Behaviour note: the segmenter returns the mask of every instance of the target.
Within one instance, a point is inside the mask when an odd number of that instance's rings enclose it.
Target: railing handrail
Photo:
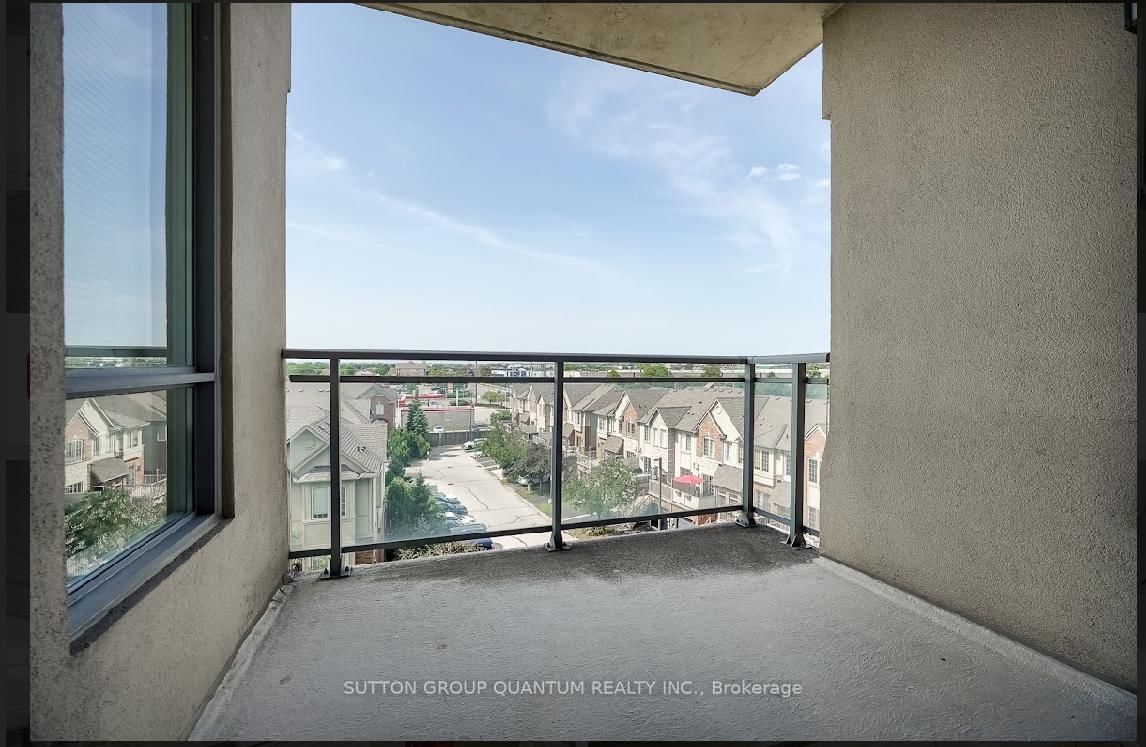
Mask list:
[[[744,408],[741,434],[744,457],[741,468],[742,480],[741,503],[708,507],[684,513],[688,515],[741,512],[740,522],[753,527],[757,514],[773,519],[775,515],[754,506],[754,468],[748,468],[754,449],[756,386],[759,381],[781,381],[777,379],[758,379],[756,365],[791,365],[791,428],[794,433],[804,433],[806,386],[810,380],[807,375],[808,363],[828,363],[829,353],[776,356],[696,356],[402,350],[327,350],[288,348],[281,351],[284,359],[328,361],[327,375],[291,375],[290,381],[329,381],[328,444],[331,475],[341,483],[340,422],[340,381],[396,381],[429,382],[450,379],[478,381],[485,379],[507,383],[517,377],[445,377],[424,375],[376,376],[345,375],[338,372],[344,360],[430,361],[553,362],[553,375],[544,377],[554,388],[554,402],[563,398],[566,362],[616,362],[733,364],[744,365],[743,377],[653,377],[601,378],[611,383],[646,381],[675,381],[679,382],[728,381],[743,384]],[[551,527],[528,528],[523,531],[552,531],[547,549],[558,550],[566,548],[561,534],[568,528],[664,519],[685,515],[681,513],[615,517],[589,522],[562,522],[563,447],[560,427],[551,428],[550,483]],[[341,540],[341,522],[330,521],[330,577],[342,576],[341,554],[359,550],[389,548],[508,535],[522,530],[487,531],[470,535],[451,535],[343,546]],[[797,462],[792,472],[788,545],[803,547],[806,528],[803,523],[804,488],[802,463],[804,439],[792,438],[788,458]],[[592,447],[576,450],[577,460],[594,459],[598,450]],[[713,486],[705,485],[693,495],[699,499],[717,496]],[[288,557],[295,558],[324,553],[290,551]],[[579,379],[593,381],[598,377],[575,377],[572,383]],[[539,382],[543,377],[519,377]],[[340,493],[332,483],[331,496]],[[673,484],[671,475],[662,484]]]
[[[825,363],[829,361],[829,353],[807,353],[761,356],[747,356],[636,354],[539,352],[407,350],[369,349],[327,349],[287,348],[282,351],[283,359],[324,360],[335,358],[347,360],[423,361],[502,362],[506,363],[525,362],[553,363],[559,361],[565,363],[678,363],[746,365],[750,363],[780,365],[787,363]]]

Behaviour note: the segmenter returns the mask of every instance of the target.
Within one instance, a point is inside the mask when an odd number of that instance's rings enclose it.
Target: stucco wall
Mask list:
[[[832,428],[823,457],[823,552],[832,557],[1125,687],[1136,680],[1136,422],[1135,37],[1123,29],[1122,5],[847,5],[825,22],[823,111],[832,124]]]
[[[264,609],[286,568],[287,528],[281,350],[285,337],[284,262],[285,101],[289,80],[290,11],[287,5],[230,5],[230,88],[223,91],[224,111],[234,102],[223,134],[230,133],[230,170],[225,157],[220,198],[231,265],[224,276],[224,367],[229,406],[224,409],[225,449],[235,473],[226,480],[225,499],[233,517],[79,652],[70,654],[64,583],[63,448],[64,415],[62,282],[61,17],[59,5],[32,5],[32,77],[31,494],[32,567],[38,569],[32,587],[32,739],[173,739],[185,735],[242,637]]]

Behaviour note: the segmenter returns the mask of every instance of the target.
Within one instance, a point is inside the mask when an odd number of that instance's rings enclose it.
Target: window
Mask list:
[[[340,518],[347,518],[347,484],[343,483],[340,486]]]
[[[92,478],[105,488],[70,504],[64,518],[69,536],[66,565],[72,633],[77,635],[142,584],[153,572],[106,573],[122,563],[156,568],[202,537],[217,522],[219,473],[215,455],[216,363],[215,233],[215,10],[210,4],[121,4],[69,4],[63,7],[63,200],[65,381],[68,413],[97,411],[117,434],[93,439]],[[117,446],[139,445],[141,428],[155,427],[161,438],[129,468],[110,456]],[[163,490],[144,499],[128,485],[135,471],[166,474]],[[117,314],[105,314],[109,299],[115,299]],[[66,454],[83,457],[67,440]]]
[[[818,508],[812,507],[808,507],[808,527],[814,529],[819,529],[818,514]]]
[[[66,463],[71,463],[83,460],[84,444],[83,440],[75,439],[77,440],[70,440],[65,443],[65,459]]]
[[[786,455],[784,458],[785,468],[785,475],[791,477],[791,461],[790,457]]]
[[[642,427],[642,439],[646,442],[650,442],[650,427],[646,425]]]
[[[771,453],[763,449],[755,449],[754,469],[761,471],[766,472],[771,472]]]
[[[715,443],[713,439],[709,437],[704,437],[702,443],[702,452],[704,457],[714,457],[714,447]]]
[[[737,461],[736,454],[736,444],[732,442],[725,442],[725,457],[724,461],[728,463],[734,463]]]
[[[329,485],[312,485],[309,489],[310,506],[309,515],[312,520],[329,519],[329,514],[330,492]]]
[[[692,440],[693,438],[691,434],[682,434],[681,447],[681,451],[691,453],[693,449],[693,445]]]
[[[167,438],[167,430],[165,425],[162,425],[157,428],[157,441],[162,442],[166,442]]]
[[[636,435],[636,423],[633,421],[626,421],[625,426],[625,432],[629,435]]]
[[[819,460],[817,459],[808,459],[808,482],[812,484],[818,484]]]
[[[65,488],[65,494],[77,494],[83,492],[83,482],[77,482],[67,485]]]

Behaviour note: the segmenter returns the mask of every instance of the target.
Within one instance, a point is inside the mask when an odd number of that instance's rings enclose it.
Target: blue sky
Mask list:
[[[761,94],[749,97],[355,6],[294,5],[291,83],[288,105],[287,277],[287,339],[290,346],[707,354],[766,354],[828,350],[829,311],[828,123],[820,119],[821,52],[813,52]]]

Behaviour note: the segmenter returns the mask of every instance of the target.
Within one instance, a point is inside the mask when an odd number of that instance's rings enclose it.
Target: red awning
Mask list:
[[[674,483],[694,486],[701,485],[703,481],[701,477],[696,475],[683,475],[673,479]]]

